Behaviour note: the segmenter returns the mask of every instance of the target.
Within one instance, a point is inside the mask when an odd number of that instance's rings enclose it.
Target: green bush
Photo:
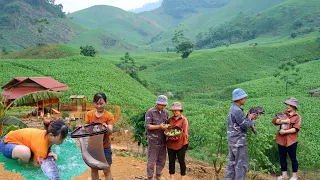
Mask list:
[[[84,56],[88,56],[95,57],[98,53],[97,49],[96,51],[95,48],[92,46],[88,46],[88,45],[84,47],[81,46],[80,49],[80,51],[81,49],[80,54]]]

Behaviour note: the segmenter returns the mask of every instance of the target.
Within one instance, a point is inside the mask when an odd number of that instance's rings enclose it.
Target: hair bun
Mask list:
[[[46,130],[47,130],[49,126],[52,121],[53,120],[46,119],[43,121],[44,127]]]

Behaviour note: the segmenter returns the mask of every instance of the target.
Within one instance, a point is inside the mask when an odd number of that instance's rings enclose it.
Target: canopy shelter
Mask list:
[[[62,97],[62,93],[58,92],[50,91],[39,91],[35,92],[32,92],[20,97],[17,99],[13,101],[13,104],[17,106],[27,105],[28,106],[35,106],[36,108],[36,113],[38,117],[38,111],[41,106],[41,115],[44,115],[44,110],[46,106],[50,106],[50,112],[51,114],[53,110],[52,107],[53,104],[57,104],[58,110],[59,112],[60,102],[60,98]]]
[[[33,92],[44,91],[49,91],[58,92],[72,89],[62,83],[50,77],[16,77],[18,78],[14,78],[6,83],[2,88],[3,89],[2,94],[4,97],[4,101],[6,105],[7,106],[15,100],[19,98],[20,97]]]
[[[85,96],[81,95],[72,95],[70,96],[71,102],[71,110],[73,111],[77,111],[78,103],[78,101],[81,101],[82,109],[82,111],[86,111],[86,101]]]

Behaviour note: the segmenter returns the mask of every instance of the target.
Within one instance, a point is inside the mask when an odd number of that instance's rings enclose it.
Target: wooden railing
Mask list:
[[[106,107],[106,111],[107,110],[113,114],[115,118],[115,120],[116,122],[119,118],[121,109],[120,106],[114,105],[107,105]],[[89,111],[95,109],[94,105],[92,104],[86,104],[85,111],[79,111],[79,114],[74,115],[78,117],[74,117],[76,118],[81,117],[79,118],[84,119],[84,117],[87,111]],[[78,111],[78,107],[70,104],[61,104],[60,107],[60,111]]]

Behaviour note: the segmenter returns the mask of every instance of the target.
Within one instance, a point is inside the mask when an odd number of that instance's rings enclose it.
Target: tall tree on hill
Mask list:
[[[299,73],[299,71],[300,69],[296,67],[297,63],[296,61],[292,60],[291,61],[287,61],[282,63],[279,67],[278,70],[274,76],[278,78],[279,80],[284,82],[285,86],[285,94],[288,95],[288,86],[292,86],[298,84],[299,82],[302,78]]]
[[[181,57],[184,59],[185,58],[186,58],[192,53],[194,45],[189,39],[185,38],[183,30],[178,30],[180,31],[175,31],[175,35],[174,36],[171,40],[174,45],[176,45],[176,52],[178,53],[182,53]]]
[[[39,46],[45,44],[44,42],[43,31],[45,29],[45,25],[49,24],[49,21],[45,18],[41,18],[39,19],[35,19],[35,20],[37,27],[37,31],[39,36],[40,42],[38,44]]]
[[[122,57],[120,58],[122,62],[119,64],[116,65],[126,73],[130,75],[131,77],[137,81],[142,85],[146,87],[148,86],[148,85],[147,81],[141,79],[138,74],[139,69],[135,64],[135,59],[130,56],[129,52],[126,52],[124,57]]]
[[[87,46],[82,47],[81,45],[80,50],[80,54],[84,56],[88,56],[95,57],[98,53],[98,51],[92,46],[87,45]]]

